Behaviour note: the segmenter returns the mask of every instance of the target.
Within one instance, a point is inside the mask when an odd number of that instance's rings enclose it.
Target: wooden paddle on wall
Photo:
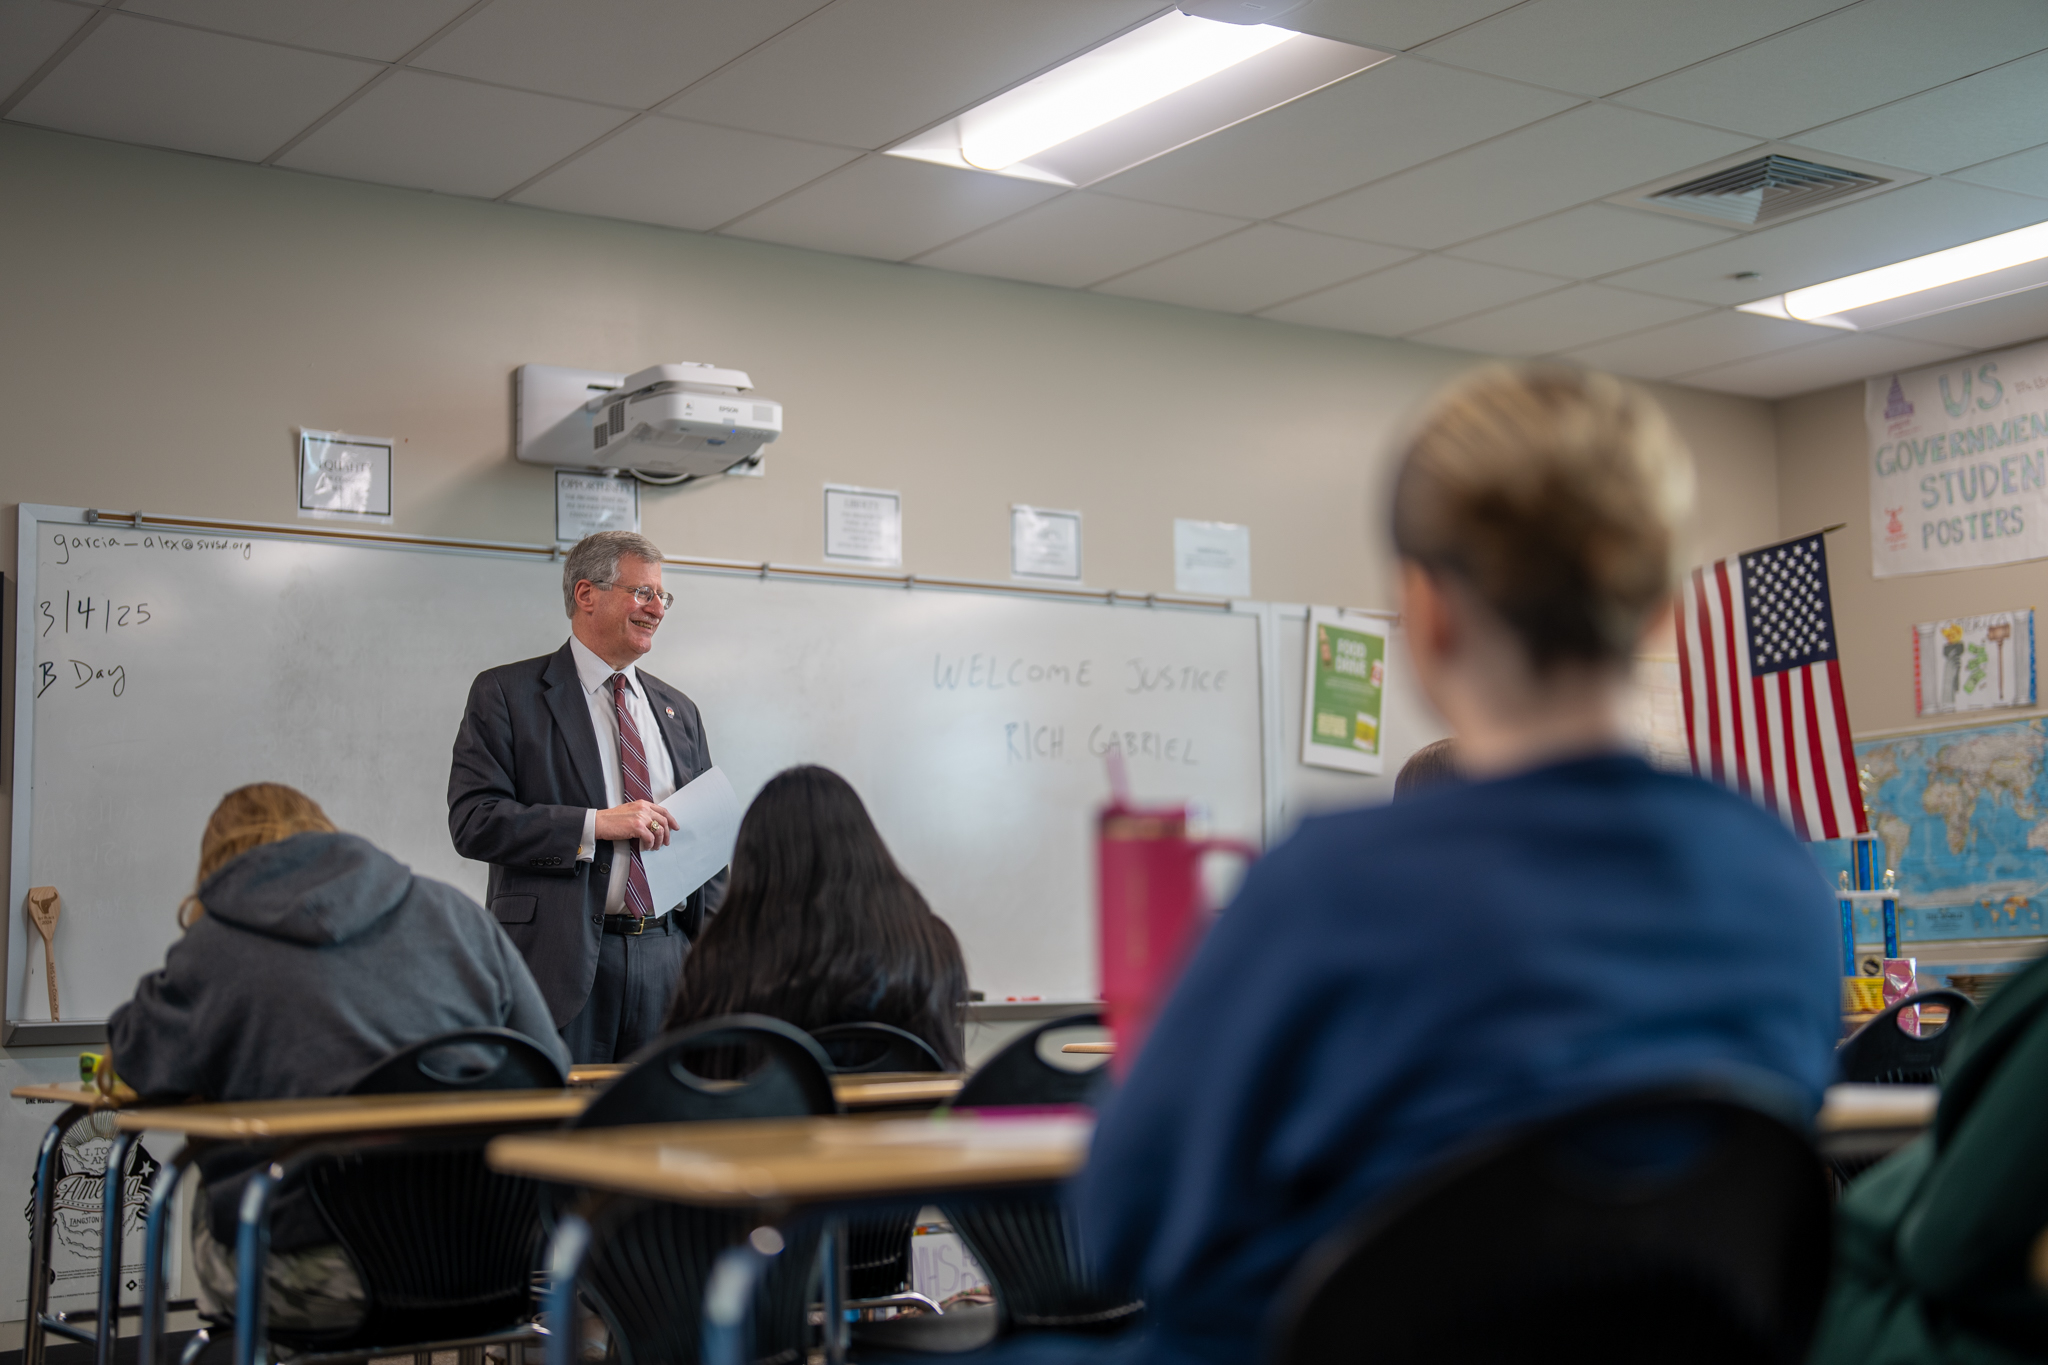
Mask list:
[[[54,933],[61,907],[61,900],[55,887],[30,887],[26,897],[29,916],[44,941],[49,1005],[49,1017],[52,1022],[60,1020],[57,975],[54,962]]]

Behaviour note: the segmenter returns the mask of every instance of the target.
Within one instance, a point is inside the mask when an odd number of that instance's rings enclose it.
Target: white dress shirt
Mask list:
[[[676,785],[669,751],[638,680],[634,664],[616,671],[572,634],[570,645],[580,683],[586,695],[603,767],[606,808],[624,803],[619,747],[619,734],[609,680],[614,672],[622,672],[627,680],[626,707],[638,731],[647,762],[650,797],[658,803],[674,793]],[[605,902],[605,915],[623,915],[632,840],[618,840],[615,844]],[[577,852],[578,861],[593,860],[596,849],[596,809],[586,811]],[[664,913],[672,907],[656,907],[655,914]]]

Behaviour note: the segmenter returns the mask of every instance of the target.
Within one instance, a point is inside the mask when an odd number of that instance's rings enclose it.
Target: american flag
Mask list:
[[[1677,633],[1681,690],[1693,771],[1749,797],[1786,820],[1803,840],[1831,839],[1868,831],[1842,688],[1822,535],[1815,534],[1735,555],[1693,571],[1682,595]]]

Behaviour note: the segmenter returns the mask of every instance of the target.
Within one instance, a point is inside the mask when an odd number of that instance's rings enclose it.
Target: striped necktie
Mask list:
[[[618,735],[622,791],[626,801],[652,801],[651,790],[642,738],[627,703],[629,687],[624,674],[615,672],[610,679]],[[630,865],[626,884],[625,905],[628,914],[639,920],[654,914],[638,839],[630,840]]]

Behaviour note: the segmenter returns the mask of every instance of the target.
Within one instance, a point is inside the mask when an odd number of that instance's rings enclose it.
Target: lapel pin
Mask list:
[[[676,713],[674,709],[671,705],[670,707],[665,707],[666,713],[670,718],[674,718]]]

